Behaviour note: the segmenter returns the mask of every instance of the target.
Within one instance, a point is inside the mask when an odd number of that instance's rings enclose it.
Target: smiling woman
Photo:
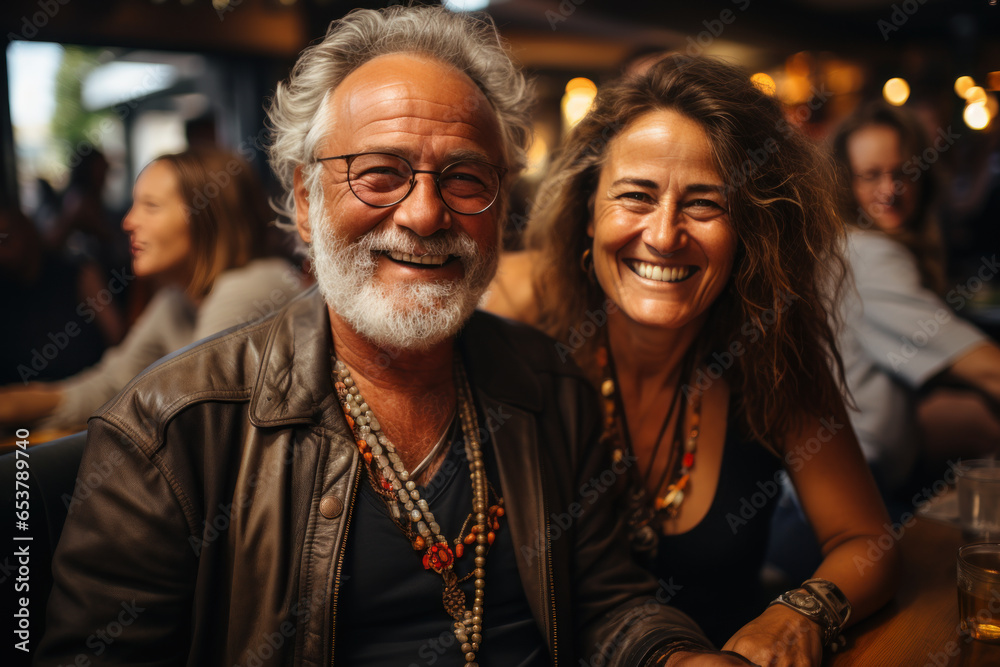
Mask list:
[[[172,282],[185,286],[189,283],[193,267],[191,260],[192,243],[189,216],[181,192],[176,171],[166,160],[152,162],[139,176],[134,189],[133,204],[123,220],[122,227],[129,234],[134,273],[140,277],[162,276]]]
[[[636,460],[621,481],[629,495],[620,519],[628,525],[634,553],[659,577],[681,585],[671,602],[692,615],[715,642],[760,664],[819,665],[823,647],[832,645],[845,625],[871,613],[892,595],[893,564],[882,560],[862,578],[851,563],[879,533],[887,517],[853,434],[842,426],[847,419],[839,388],[829,368],[841,369],[828,316],[843,262],[837,252],[843,231],[834,213],[827,168],[810,142],[787,127],[778,104],[755,87],[743,71],[716,61],[674,55],[651,64],[646,71],[600,91],[589,114],[574,128],[540,191],[527,231],[528,253],[504,257],[487,308],[540,325],[571,351],[605,398],[605,444],[614,460]],[[799,492],[826,557],[812,579],[769,606],[758,578],[780,479],[787,474]],[[752,506],[754,516],[739,518],[744,505]]]
[[[636,326],[701,329],[709,307],[725,288],[731,274],[736,241],[730,221],[724,183],[712,162],[710,144],[703,128],[674,110],[656,110],[639,117],[610,144],[594,197],[594,212],[586,232],[593,240],[594,266],[597,278],[607,296],[620,305],[623,313]]]

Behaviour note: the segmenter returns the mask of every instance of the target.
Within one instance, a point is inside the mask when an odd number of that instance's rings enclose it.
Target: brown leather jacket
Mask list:
[[[359,455],[331,385],[329,321],[323,301],[314,289],[271,319],[217,336],[158,361],[92,417],[88,442],[70,512],[54,559],[54,588],[49,604],[47,630],[36,665],[72,664],[81,654],[94,664],[163,665],[333,665],[344,541],[349,538],[353,503],[360,477]],[[553,342],[531,329],[477,312],[459,339],[485,430],[492,436],[519,571],[529,604],[555,664],[575,667],[580,659],[595,659],[593,664],[642,665],[670,640],[685,639],[707,644],[692,621],[678,611],[655,603],[669,598],[669,582],[656,583],[631,562],[608,482],[624,470],[595,445],[600,411],[580,371],[558,360]]]

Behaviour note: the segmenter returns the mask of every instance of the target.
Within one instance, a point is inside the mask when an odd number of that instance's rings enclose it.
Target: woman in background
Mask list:
[[[859,409],[851,412],[851,420],[865,454],[885,494],[901,493],[908,501],[907,484],[925,455],[930,467],[950,459],[987,455],[1000,449],[1000,347],[952,311],[953,299],[946,305],[944,253],[934,211],[935,181],[922,156],[930,145],[917,116],[905,109],[878,102],[865,105],[842,123],[831,144],[843,186],[840,192],[839,211],[849,225],[848,257],[857,290],[844,293],[844,325],[838,341],[843,358],[847,385]],[[921,406],[921,392],[942,383],[964,386],[966,391],[938,391]],[[930,473],[939,477],[943,470]]]
[[[536,200],[528,232],[528,253],[505,256],[488,309],[539,325],[559,340],[560,351],[574,356],[604,396],[609,469],[620,472],[628,488],[622,519],[629,523],[634,550],[656,576],[673,585],[670,603],[689,613],[715,642],[759,664],[820,665],[823,647],[833,645],[845,625],[868,615],[891,598],[898,554],[891,550],[862,574],[855,565],[888,518],[850,428],[839,387],[829,368],[838,364],[828,315],[842,229],[833,212],[828,176],[812,145],[784,121],[778,103],[758,90],[743,71],[717,61],[673,55],[599,93],[589,114],[572,130]],[[770,606],[759,578],[773,507],[786,472],[799,492],[825,556],[814,577]]]
[[[124,387],[137,374],[159,358],[210,334],[263,317],[274,312],[301,290],[299,272],[284,259],[264,257],[263,241],[269,213],[261,186],[248,165],[237,156],[217,150],[201,150],[161,156],[149,164],[138,176],[133,193],[133,204],[121,224],[129,236],[134,276],[153,279],[161,286],[120,345],[107,351],[97,365],[64,381],[0,388],[0,423],[20,426],[39,420],[42,428],[65,429],[82,428],[90,414]]]

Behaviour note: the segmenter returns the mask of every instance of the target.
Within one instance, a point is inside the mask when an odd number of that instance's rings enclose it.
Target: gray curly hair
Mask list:
[[[524,76],[513,63],[491,19],[452,12],[440,6],[392,6],[378,10],[357,9],[331,24],[323,41],[304,49],[287,82],[279,83],[268,111],[272,139],[267,151],[271,167],[286,191],[283,199],[274,205],[278,213],[293,219],[295,210],[293,184],[295,169],[306,164],[307,169],[303,176],[308,185],[313,181],[314,150],[329,128],[324,112],[327,100],[337,86],[353,71],[378,56],[406,52],[425,54],[463,71],[480,89],[496,113],[501,128],[504,165],[514,176],[525,166],[525,152],[531,136],[529,88]]]

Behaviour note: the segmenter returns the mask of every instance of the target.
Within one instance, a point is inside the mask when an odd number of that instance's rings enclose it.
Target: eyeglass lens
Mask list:
[[[349,186],[361,201],[374,206],[391,206],[405,198],[410,191],[414,173],[407,161],[394,155],[370,153],[359,155],[349,162],[348,171]],[[451,164],[442,171],[437,179],[437,188],[444,202],[455,212],[467,214],[477,214],[488,208],[496,198],[499,187],[499,178],[495,168],[488,164],[472,160],[465,160]]]

